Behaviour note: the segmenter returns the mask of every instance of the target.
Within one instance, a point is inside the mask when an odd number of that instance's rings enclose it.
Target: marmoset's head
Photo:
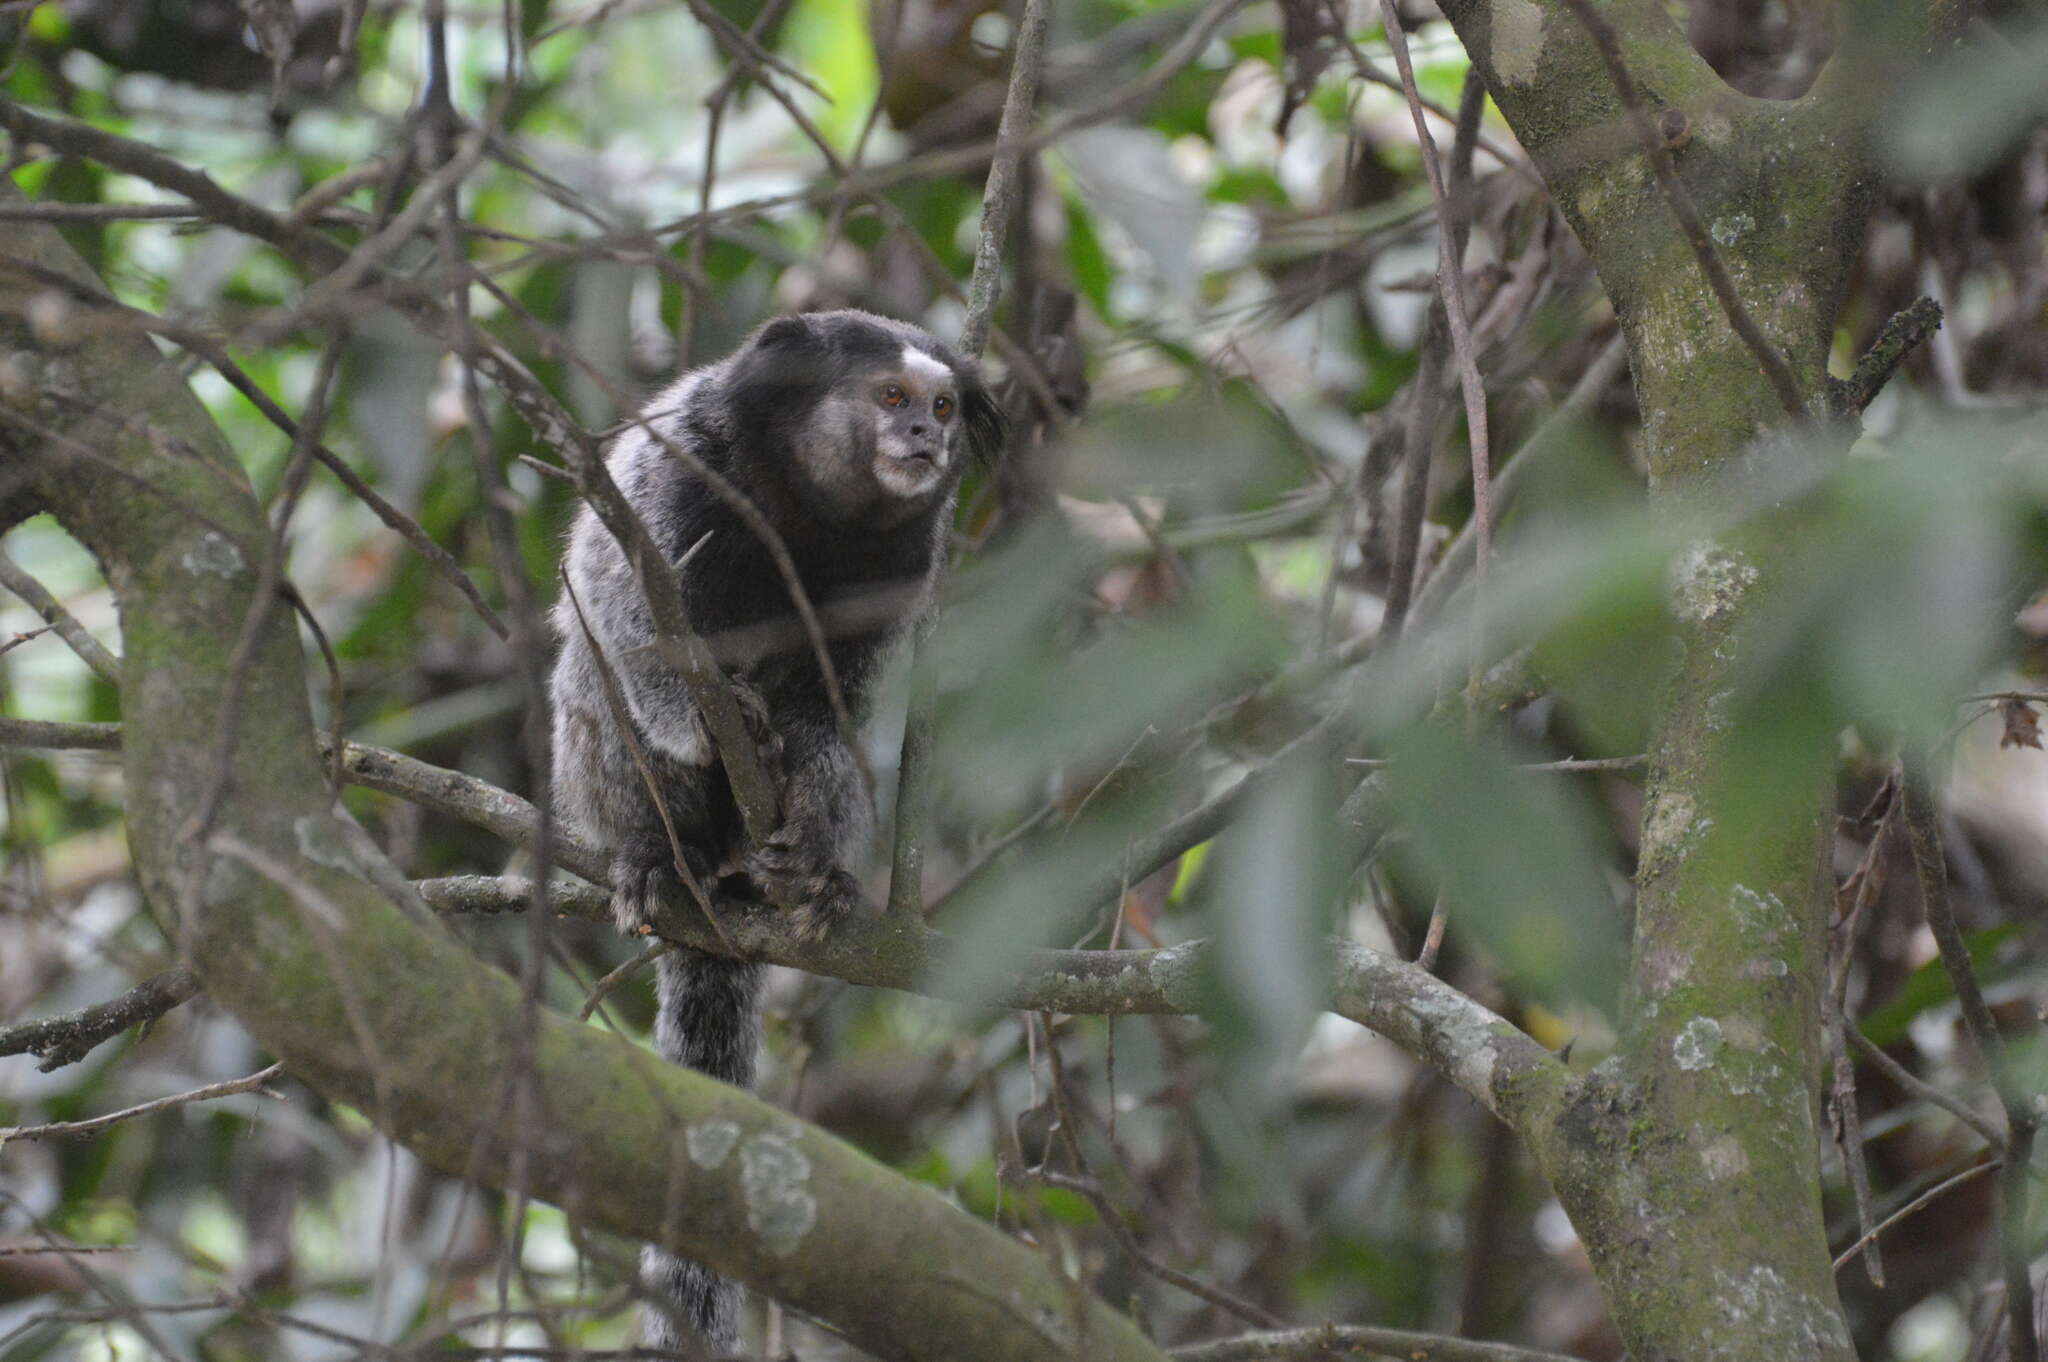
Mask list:
[[[761,327],[733,358],[729,390],[740,428],[758,453],[822,514],[834,520],[894,525],[932,507],[950,491],[970,458],[991,458],[1001,450],[1003,420],[974,367],[918,327],[865,312],[846,310],[781,317]]]

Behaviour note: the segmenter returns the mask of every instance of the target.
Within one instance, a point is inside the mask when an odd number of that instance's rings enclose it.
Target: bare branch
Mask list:
[[[196,1102],[253,1092],[274,1098],[279,1097],[263,1086],[283,1071],[283,1065],[278,1063],[242,1078],[211,1085],[180,1094],[159,1099],[102,1116],[85,1120],[26,1127],[0,1127],[0,1147],[12,1139],[31,1140],[52,1137],[73,1137],[93,1134],[123,1121]]]
[[[1836,1256],[1832,1266],[1838,1272],[1869,1244],[1874,1243],[1883,1232],[1913,1215],[1956,1186],[2004,1166],[2002,1158],[1993,1157],[1942,1180],[1883,1220]]]
[[[98,676],[118,687],[121,679],[119,661],[39,582],[0,552],[0,582],[39,615]]]
[[[987,343],[1000,290],[1001,253],[1015,212],[1020,168],[1024,155],[1021,144],[1030,122],[1043,67],[1048,11],[1048,0],[1027,0],[1013,44],[1014,53],[1009,83],[999,123],[995,156],[985,185],[979,235],[970,287],[967,316],[959,338],[959,350],[970,358],[979,358]]]
[[[1474,350],[1461,263],[1464,224],[1461,204],[1445,176],[1421,106],[1404,31],[1393,0],[1379,0],[1383,21],[1395,58],[1440,219],[1437,288],[1445,310],[1453,352],[1456,358],[1469,431],[1473,485],[1476,561],[1475,582],[1483,585],[1491,543],[1490,457],[1485,391]],[[1480,678],[1483,641],[1475,632],[1472,649],[1470,688],[1476,697]],[[1476,100],[1469,111],[1475,135],[1477,117],[1484,100]],[[1468,92],[1476,78],[1468,78]],[[1475,613],[1475,631],[1481,615]],[[1461,110],[1461,121],[1469,114]]]
[[[1941,1088],[1918,1077],[1852,1025],[1847,1030],[1848,1041],[1862,1056],[1890,1080],[1908,1093],[1947,1112],[1980,1137],[1996,1152],[2005,1148],[2004,1136],[1992,1124],[1966,1102]]]
[[[190,970],[180,967],[152,976],[119,997],[60,1016],[29,1020],[0,1030],[0,1057],[28,1052],[40,1057],[39,1071],[48,1072],[81,1059],[100,1044],[136,1025],[150,1023],[200,992],[198,979]]]
[[[1923,296],[1888,319],[1877,340],[1857,363],[1851,377],[1835,384],[1838,400],[1844,410],[1860,413],[1866,410],[1906,356],[1926,341],[1943,323],[1942,307],[1932,298]]]
[[[2001,1180],[2001,1245],[2012,1362],[2038,1362],[2040,1354],[2030,1269],[2032,1252],[2027,1228],[2031,1155],[2039,1120],[2033,1096],[2017,1086],[1954,913],[1940,831],[1924,779],[1910,769],[1905,772],[1901,796],[1926,918],[1954,990],[1963,1021],[1990,1075],[2005,1114],[2007,1127]]]
[[[1171,1356],[1178,1362],[1321,1362],[1324,1358],[1364,1355],[1443,1362],[1574,1362],[1565,1356],[1506,1344],[1369,1326],[1327,1324],[1316,1327],[1246,1335],[1174,1349]]]
[[[1013,218],[1027,131],[1042,71],[1047,23],[1047,0],[1028,0],[1014,42],[1010,78],[999,123],[998,144],[986,184],[967,313],[959,341],[961,352],[978,362],[992,331],[994,309],[1000,293],[1001,253]],[[913,680],[899,757],[891,881],[886,910],[891,916],[918,917],[923,913],[924,838],[928,829],[936,683],[923,659],[925,630],[914,640]]]

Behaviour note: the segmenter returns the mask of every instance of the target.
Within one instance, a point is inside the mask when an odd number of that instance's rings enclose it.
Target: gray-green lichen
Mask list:
[[[1713,1057],[1723,1044],[1723,1035],[1720,1023],[1709,1017],[1696,1017],[1689,1021],[1673,1040],[1672,1049],[1674,1060],[1681,1070],[1697,1071],[1705,1068],[1713,1062]]]
[[[1687,548],[1674,565],[1672,592],[1674,608],[1682,619],[1699,625],[1712,621],[1735,609],[1744,592],[1757,580],[1758,571],[1736,551],[1710,541],[1700,541]]]
[[[1544,17],[1542,9],[1532,0],[1497,0],[1492,9],[1491,38],[1491,57],[1496,73],[1501,80],[1513,84],[1527,84],[1536,76],[1544,43]]]
[[[748,1138],[740,1147],[741,1183],[748,1224],[769,1252],[782,1257],[794,1252],[816,1222],[817,1203],[808,1186],[812,1165],[790,1137],[774,1132],[764,1132]]]
[[[724,1119],[710,1119],[691,1123],[685,1129],[685,1145],[691,1161],[704,1169],[714,1169],[722,1165],[739,1139],[740,1128],[736,1122]]]
[[[198,573],[202,572],[227,578],[243,570],[245,561],[240,549],[222,533],[209,529],[200,538],[197,544],[183,555],[181,562],[187,572]]]

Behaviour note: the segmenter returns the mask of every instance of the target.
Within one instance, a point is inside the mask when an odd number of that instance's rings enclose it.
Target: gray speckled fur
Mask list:
[[[993,454],[1001,424],[974,370],[916,327],[863,313],[840,312],[771,321],[724,361],[684,375],[645,408],[647,422],[739,485],[782,535],[813,602],[824,615],[835,671],[856,718],[863,721],[880,660],[926,605],[960,472],[970,453]],[[719,880],[785,905],[799,931],[814,935],[860,904],[859,889],[841,861],[864,844],[873,820],[856,762],[834,723],[816,661],[797,629],[786,588],[754,536],[696,474],[643,431],[630,430],[609,453],[609,470],[672,563],[704,539],[681,579],[694,624],[726,664],[781,788],[783,825],[763,846],[748,848],[712,745],[681,676],[658,658],[647,604],[619,547],[588,507],[578,512],[565,569],[595,638],[615,673],[694,875],[707,886]],[[552,677],[556,786],[560,814],[611,856],[615,919],[628,932],[649,924],[654,904],[684,902],[665,831],[611,708],[584,632],[565,596],[554,612],[561,651]],[[663,1056],[744,1088],[752,1086],[760,1026],[761,966],[685,949],[659,961],[657,1045]],[[737,1349],[739,1291],[696,1264],[649,1245],[642,1258],[643,1283],[658,1307],[645,1313],[650,1347]],[[909,396],[897,407],[879,400],[887,381]],[[934,406],[942,392],[955,402],[947,419]]]

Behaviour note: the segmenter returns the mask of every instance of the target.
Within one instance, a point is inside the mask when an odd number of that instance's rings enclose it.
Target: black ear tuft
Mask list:
[[[784,349],[788,350],[807,349],[816,345],[819,338],[809,319],[804,314],[780,316],[768,322],[756,332],[753,343],[754,348],[766,350]]]
[[[1005,452],[1007,437],[1007,420],[1000,406],[978,378],[971,378],[962,385],[962,415],[969,454],[981,463],[994,463]]]

